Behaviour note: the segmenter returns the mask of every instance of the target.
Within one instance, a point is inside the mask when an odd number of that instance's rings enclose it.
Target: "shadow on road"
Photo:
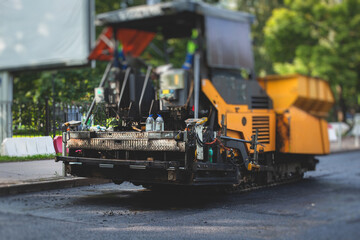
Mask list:
[[[205,191],[204,190],[198,191],[152,191],[143,189],[145,190],[124,190],[88,196],[76,200],[76,204],[85,205],[89,204],[94,205],[120,206],[136,211],[163,210],[171,210],[191,208],[206,208],[210,205],[219,202],[227,201],[228,196],[217,192]]]
[[[74,204],[83,205],[94,205],[114,207],[120,207],[135,211],[166,210],[189,209],[202,209],[215,207],[219,205],[249,205],[253,206],[274,203],[298,201],[301,197],[320,194],[326,192],[335,192],[339,191],[343,192],[350,191],[354,191],[340,184],[333,183],[329,183],[319,178],[306,178],[298,182],[260,189],[242,193],[228,194],[207,190],[199,189],[188,191],[168,191],[132,190],[122,190],[86,196],[76,199]]]

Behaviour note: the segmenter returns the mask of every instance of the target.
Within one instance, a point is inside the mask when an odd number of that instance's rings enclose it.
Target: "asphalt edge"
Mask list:
[[[73,177],[68,179],[60,179],[52,180],[37,182],[25,183],[17,184],[6,186],[0,186],[0,197],[3,196],[13,195],[17,194],[35,192],[50,190],[77,187],[95,185],[109,183],[112,181],[108,179],[89,178],[77,177]]]
[[[351,149],[343,149],[335,151],[330,151],[329,155],[332,154],[337,154],[348,153],[360,151],[360,148],[355,148]]]

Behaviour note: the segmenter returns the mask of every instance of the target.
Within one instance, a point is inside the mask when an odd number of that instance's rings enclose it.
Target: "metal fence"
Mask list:
[[[12,107],[12,111],[13,115],[12,121],[13,137],[24,137],[47,136],[52,136],[61,135],[61,128],[62,124],[71,120],[82,121],[88,107],[87,104],[73,104],[71,105],[58,103],[51,107],[47,98],[45,101],[36,103],[14,103]]]

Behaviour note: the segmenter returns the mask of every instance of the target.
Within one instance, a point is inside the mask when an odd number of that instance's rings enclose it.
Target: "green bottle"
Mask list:
[[[213,161],[213,157],[212,159],[213,155],[213,151],[211,147],[210,146],[208,153],[208,158],[210,163],[214,162]]]

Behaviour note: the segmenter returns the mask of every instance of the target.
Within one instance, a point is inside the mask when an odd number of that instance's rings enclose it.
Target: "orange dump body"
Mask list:
[[[325,119],[334,102],[334,98],[330,88],[327,82],[323,80],[299,75],[295,75],[279,76],[275,75],[257,79],[273,101],[273,106],[276,113],[276,150],[283,153],[306,154],[313,154],[320,155],[329,153],[329,144],[327,127],[327,123]]]

